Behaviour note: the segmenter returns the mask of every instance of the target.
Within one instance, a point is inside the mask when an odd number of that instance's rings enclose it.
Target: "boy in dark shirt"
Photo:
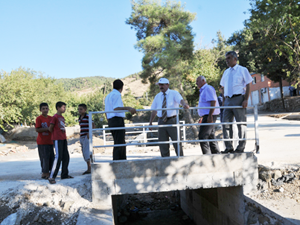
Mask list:
[[[85,104],[82,104],[78,105],[78,113],[80,114],[79,118],[80,132],[80,145],[81,143],[83,157],[87,164],[87,169],[83,174],[83,175],[92,173],[91,172],[90,154],[89,141],[89,115],[85,112],[87,111],[87,107]],[[93,123],[92,128],[94,128],[94,124]]]
[[[55,179],[59,170],[61,162],[62,162],[62,166],[61,179],[64,179],[73,178],[73,177],[69,175],[68,171],[69,159],[69,154],[67,146],[66,134],[65,127],[65,121],[63,116],[61,115],[65,112],[66,108],[66,103],[62,102],[57,102],[56,105],[57,113],[53,116],[51,121],[49,130],[52,132],[52,140],[54,145],[55,153],[56,153],[52,169],[50,175],[49,179],[50,184],[54,184],[56,183]]]
[[[36,132],[38,132],[37,143],[38,147],[38,151],[41,163],[42,171],[42,176],[40,176],[44,179],[48,179],[50,175],[50,170],[52,167],[53,162],[54,158],[53,143],[51,139],[51,134],[49,130],[50,124],[52,117],[48,116],[49,108],[47,103],[41,103],[40,106],[40,110],[42,114],[36,118],[36,122],[35,129],[36,127]]]

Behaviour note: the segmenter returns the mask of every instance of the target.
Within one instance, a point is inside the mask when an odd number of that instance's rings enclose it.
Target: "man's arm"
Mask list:
[[[131,114],[135,114],[136,113],[136,109],[135,108],[127,107],[118,107],[113,110],[128,110]]]
[[[250,83],[246,85],[246,91],[244,96],[245,98],[242,104],[243,108],[246,108],[248,104],[248,100],[250,93]]]
[[[213,108],[214,109],[210,109],[207,120],[207,123],[212,123],[213,121],[213,113],[215,109]],[[211,107],[215,107],[216,105],[216,101],[210,101],[210,105]]]
[[[149,125],[152,125],[152,123],[154,119],[157,114],[157,111],[154,110],[154,112],[153,110],[150,116],[150,120]],[[149,128],[149,130],[152,130],[152,128]]]
[[[45,132],[49,132],[50,131],[49,128],[36,128],[36,130],[35,128],[36,132],[40,133]]]
[[[189,109],[189,105],[186,103],[184,99],[183,98],[180,102],[180,103],[183,107],[185,109]]]

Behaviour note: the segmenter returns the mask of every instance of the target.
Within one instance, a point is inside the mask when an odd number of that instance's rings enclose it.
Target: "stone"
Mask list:
[[[1,225],[11,225],[16,223],[17,217],[17,213],[14,213],[10,215],[4,219],[1,223]]]
[[[182,218],[184,221],[188,220],[189,218],[187,215],[183,215]]]
[[[34,217],[33,221],[36,222],[39,220],[39,214],[38,214]]]
[[[272,179],[271,172],[269,171],[261,171],[263,172],[259,172],[259,178],[264,181],[268,182]]]
[[[63,207],[63,211],[67,212],[67,210],[68,212],[74,203],[73,201],[68,201],[67,203],[66,201]]]
[[[280,193],[284,192],[284,188],[280,187],[282,188],[279,188],[279,192],[282,192]]]
[[[118,219],[119,222],[122,223],[128,222],[126,221],[128,220],[126,216],[120,216]]]
[[[282,177],[282,174],[280,170],[275,170],[272,177],[276,180],[281,177]]]
[[[46,223],[51,223],[54,219],[51,215],[47,215],[42,218],[44,219]]]

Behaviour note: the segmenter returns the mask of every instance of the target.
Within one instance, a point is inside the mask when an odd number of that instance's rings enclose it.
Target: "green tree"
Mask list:
[[[193,57],[193,52],[194,46],[193,41],[194,37],[190,24],[195,18],[195,14],[185,11],[183,6],[179,3],[167,1],[162,5],[157,1],[151,0],[141,0],[139,1],[132,1],[132,11],[131,15],[126,21],[126,23],[136,30],[136,34],[138,42],[135,47],[144,54],[142,61],[142,66],[143,70],[141,76],[144,82],[151,81],[150,93],[155,94],[154,87],[155,83],[161,75],[169,79],[171,89],[177,89],[185,99],[185,97],[183,77],[190,68],[190,62]],[[190,122],[193,122],[192,118],[188,110],[186,116]],[[198,131],[194,129],[194,135]]]
[[[271,48],[277,56],[277,61],[282,61],[283,58],[285,62],[291,65],[291,66],[285,75],[291,80],[300,82],[300,25],[300,6],[298,0],[287,0],[283,1],[277,0],[252,0],[252,9],[250,10],[251,16],[249,20],[245,23],[254,33],[258,33],[263,41],[261,47],[266,48]],[[270,57],[270,61],[274,59],[274,57]]]

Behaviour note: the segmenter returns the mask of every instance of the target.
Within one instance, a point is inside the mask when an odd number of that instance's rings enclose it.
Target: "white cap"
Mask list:
[[[157,81],[156,85],[161,84],[169,84],[169,80],[165,78],[160,78],[158,82]]]

